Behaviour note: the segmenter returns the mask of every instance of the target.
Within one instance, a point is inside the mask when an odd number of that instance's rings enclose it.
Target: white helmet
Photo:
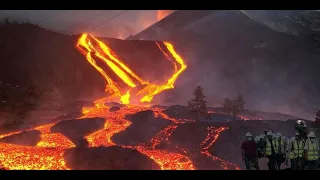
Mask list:
[[[304,125],[302,126],[306,127],[306,122],[303,120],[297,120],[296,123],[300,125]]]
[[[249,131],[247,134],[246,132],[246,137],[252,137],[252,135]]]
[[[316,137],[314,132],[310,132],[308,135],[308,137],[313,138],[315,138]]]
[[[296,136],[299,136],[301,134],[298,132],[296,132]]]
[[[268,131],[267,134],[267,136],[273,136],[273,133],[270,131]]]
[[[276,135],[276,137],[281,137],[282,136],[280,132],[279,131]]]
[[[255,138],[255,142],[259,142],[260,141],[260,137],[258,136],[256,137]]]

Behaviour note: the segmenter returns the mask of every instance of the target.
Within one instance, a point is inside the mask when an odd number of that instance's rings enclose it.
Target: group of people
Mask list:
[[[297,132],[295,136],[291,138],[287,138],[279,133],[275,133],[271,131],[265,131],[264,133],[254,138],[250,132],[246,133],[246,140],[242,143],[241,147],[241,151],[242,161],[244,161],[247,170],[259,170],[259,158],[268,158],[268,166],[269,170],[281,170],[281,164],[285,163],[287,166],[290,161],[291,170],[302,170],[306,169],[311,170],[317,170],[319,165],[319,143],[316,137],[314,132],[309,132],[306,137],[302,136]]]

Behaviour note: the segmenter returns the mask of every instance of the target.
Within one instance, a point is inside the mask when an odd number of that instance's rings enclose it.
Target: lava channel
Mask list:
[[[211,155],[209,151],[208,150],[216,141],[221,133],[229,128],[227,127],[221,127],[217,128],[213,127],[208,127],[207,130],[208,130],[208,134],[206,138],[201,144],[201,153],[208,157],[214,159],[212,160],[216,160],[220,161],[221,167],[226,170],[228,169],[228,166],[230,166],[237,170],[240,170],[240,167],[234,164],[224,160],[218,157]]]
[[[35,147],[18,145],[10,144],[0,143],[0,147],[2,151],[0,153],[0,160],[1,164],[5,169],[14,170],[67,170],[69,169],[66,165],[63,157],[65,150],[76,146],[68,139],[60,133],[50,133],[50,128],[55,124],[48,124],[32,129],[33,130],[38,130],[42,133],[40,142]],[[17,131],[19,132],[10,133],[0,136],[5,137],[15,134],[21,133],[23,131]]]

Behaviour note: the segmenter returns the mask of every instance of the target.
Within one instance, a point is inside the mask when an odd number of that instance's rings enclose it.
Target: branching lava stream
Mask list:
[[[105,123],[104,128],[93,133],[85,137],[89,144],[90,148],[102,146],[106,147],[113,146],[119,146],[123,148],[127,148],[134,149],[147,156],[157,163],[162,170],[194,170],[195,167],[192,161],[185,154],[173,153],[156,149],[156,146],[162,142],[167,141],[172,132],[181,124],[188,122],[192,124],[193,120],[183,120],[171,118],[164,114],[160,108],[152,108],[140,107],[130,104],[130,98],[139,98],[139,102],[148,102],[152,101],[153,97],[165,90],[174,88],[175,81],[178,77],[187,67],[181,57],[175,51],[173,45],[167,42],[155,42],[155,44],[163,54],[173,65],[174,73],[165,84],[157,85],[142,79],[132,70],[121,61],[113,50],[105,44],[94,37],[84,33],[79,39],[76,48],[85,56],[87,60],[103,77],[107,83],[105,90],[107,95],[100,99],[94,101],[95,107],[82,107],[83,116],[79,118],[79,122],[82,118],[105,117]],[[33,129],[41,132],[41,139],[35,147],[25,146],[10,144],[0,143],[0,162],[5,169],[32,169],[61,170],[68,170],[62,154],[68,149],[76,147],[71,141],[62,134],[58,133],[51,133],[49,129],[55,125],[55,123],[41,126]],[[115,144],[111,139],[113,135],[126,130],[132,123],[124,118],[128,115],[133,114],[144,110],[152,110],[155,117],[160,117],[172,123],[170,125],[159,132],[147,142],[135,146],[119,145]],[[226,129],[225,126],[217,129],[213,128],[208,128],[209,133],[207,138],[201,145],[203,154],[216,160],[220,160],[223,167],[227,167],[226,165],[236,166],[211,155],[207,150],[215,141],[218,137],[220,133]],[[128,88],[120,87],[96,62],[98,60],[104,62],[107,66]],[[112,102],[121,102],[125,106],[112,113],[105,103]],[[20,133],[21,132],[15,132],[2,135],[0,135],[0,139],[9,136]],[[134,94],[130,91],[137,86],[143,87]]]

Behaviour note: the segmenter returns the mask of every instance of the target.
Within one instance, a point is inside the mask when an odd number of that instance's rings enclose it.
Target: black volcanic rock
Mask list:
[[[65,114],[54,118],[54,120],[60,120],[73,119],[81,117],[83,115],[81,111],[76,111],[72,112],[69,112]]]
[[[319,21],[320,13],[314,10],[258,10],[260,11],[252,10],[242,10],[241,12],[243,13],[257,22],[262,24],[271,29],[275,31],[303,37],[320,32],[320,25]]]
[[[240,93],[244,96],[247,108],[271,112],[281,112],[307,118],[314,117],[314,109],[318,109],[320,102],[320,84],[317,78],[320,54],[320,43],[312,39],[294,36],[274,31],[263,23],[258,23],[251,18],[239,11],[221,11],[211,10],[205,11],[184,10],[175,12],[130,39],[165,40],[172,42],[176,50],[186,62],[189,67],[179,77],[173,90],[161,93],[158,97],[163,103],[178,103],[185,104],[192,94],[192,90],[198,85],[202,85],[207,102],[219,104],[226,98]],[[276,21],[279,13],[270,11],[261,19],[269,25]],[[283,11],[282,15],[287,13]]]
[[[27,101],[32,100],[32,105],[39,106],[45,106],[50,109],[60,109],[65,112],[82,109],[81,106],[91,104],[82,100],[93,96],[99,96],[105,93],[105,89],[106,81],[96,69],[89,64],[85,57],[75,47],[79,36],[73,36],[61,34],[44,29],[38,26],[26,23],[28,24],[0,24],[0,60],[0,77],[3,84],[19,85],[21,87],[27,87],[37,92],[37,98],[33,98],[33,95],[22,96],[16,102],[8,103],[7,107],[17,106]],[[164,82],[173,70],[172,64],[167,60],[154,41],[129,41],[105,38],[101,38],[115,53],[119,59],[125,63],[129,68],[145,80],[153,83]],[[118,79],[114,78],[113,73],[106,73],[117,83]],[[28,109],[33,106],[20,106]],[[15,97],[13,94],[8,97]],[[162,70],[167,68],[167,72]],[[99,65],[105,65],[100,62]]]
[[[41,137],[41,132],[37,130],[31,130],[29,131],[24,131],[18,134],[16,134],[2,138],[1,140],[0,138],[0,142],[5,143],[21,145],[30,146],[36,146],[39,141],[40,143]]]
[[[112,107],[108,110],[111,112],[119,111],[120,109],[120,107]]]
[[[173,132],[169,138],[168,141],[169,142],[180,147],[191,151],[195,149],[199,150],[200,148],[200,144],[206,139],[207,135],[207,125],[201,125],[194,123],[186,123],[178,126]]]
[[[103,118],[88,118],[84,119],[79,119],[62,121],[56,124],[51,128],[51,132],[56,133],[61,133],[68,138],[75,144],[78,146],[87,146],[87,142],[84,138],[85,136],[90,134],[103,128],[105,123],[105,119]]]
[[[171,121],[163,119],[158,117],[154,117],[154,115],[153,111],[149,110],[145,111],[142,111],[132,115],[127,116],[126,119],[132,122],[132,125],[127,128],[126,130],[111,137],[112,141],[113,141],[117,144],[130,145],[137,145],[140,143],[147,142],[153,137],[160,131],[165,128],[170,124],[171,124]]]
[[[112,107],[116,107],[121,108],[125,106],[125,105],[115,102],[108,102],[104,104],[107,106]]]
[[[151,159],[135,150],[123,148],[115,146],[116,147],[109,147],[87,148],[76,148],[70,149],[65,152],[64,157],[67,166],[74,170],[160,170],[159,166]]]
[[[173,105],[175,106],[171,106],[164,110],[164,114],[165,112],[169,117],[181,119],[186,119],[190,118],[190,116],[188,108],[186,106],[178,105]]]

